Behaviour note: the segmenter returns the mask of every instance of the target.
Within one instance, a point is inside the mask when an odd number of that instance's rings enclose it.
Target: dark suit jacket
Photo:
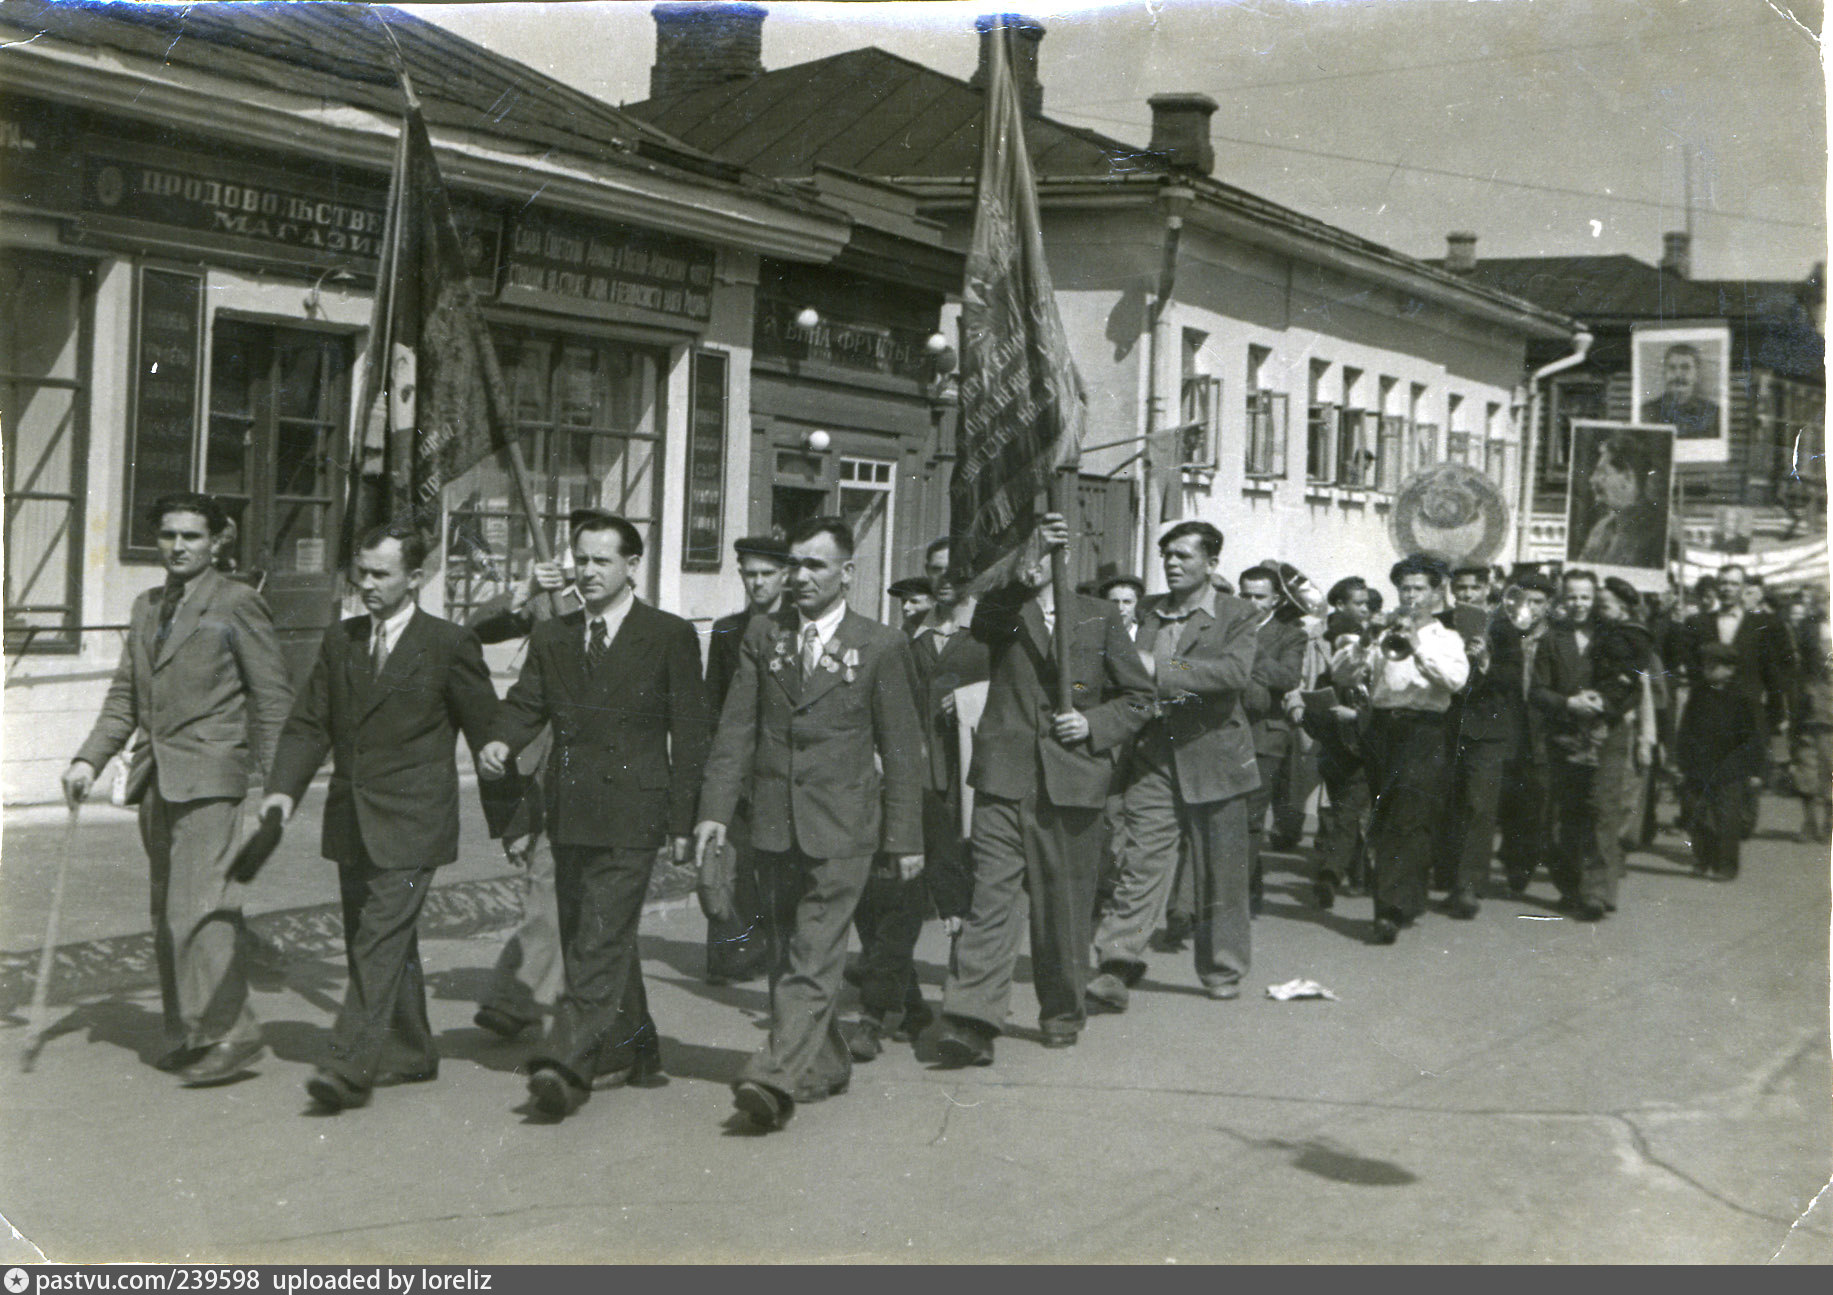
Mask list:
[[[1254,664],[1248,684],[1242,693],[1242,704],[1251,726],[1256,756],[1284,758],[1291,745],[1291,726],[1285,715],[1283,700],[1286,694],[1301,684],[1306,635],[1301,627],[1272,617],[1256,631]]]
[[[1779,723],[1786,717],[1793,686],[1794,647],[1785,625],[1766,612],[1745,612],[1731,645],[1739,656],[1731,685],[1738,691],[1761,702],[1767,697],[1770,722]],[[1697,613],[1686,621],[1684,669],[1691,684],[1696,687],[1702,684],[1699,652],[1702,646],[1718,639],[1717,613]]]
[[[211,569],[197,575],[163,642],[155,645],[161,588],[142,593],[133,605],[127,642],[95,726],[75,757],[100,771],[138,726],[148,732],[161,796],[169,802],[244,796],[256,771],[270,768],[274,745],[294,697],[268,608],[259,594]]]
[[[1552,626],[1540,639],[1535,655],[1529,701],[1542,717],[1542,731],[1549,758],[1580,758],[1593,749],[1596,730],[1602,717],[1576,715],[1567,708],[1567,698],[1594,686],[1592,651],[1597,646],[1598,625],[1589,626],[1590,641],[1585,651],[1580,650],[1573,627],[1564,623]]]
[[[1193,615],[1183,627],[1171,658],[1157,660],[1156,697],[1162,717],[1153,721],[1170,741],[1181,794],[1189,803],[1210,803],[1245,794],[1260,787],[1253,731],[1245,701],[1256,685],[1276,710],[1285,689],[1273,692],[1290,671],[1292,687],[1298,683],[1299,667],[1282,635],[1278,658],[1261,670],[1260,634],[1254,626],[1260,612],[1248,601],[1218,592],[1214,596],[1214,619]],[[1157,614],[1165,599],[1158,595],[1141,606],[1139,642],[1151,652],[1165,623]],[[1305,638],[1298,626],[1269,622],[1296,636],[1296,652],[1302,656]]]
[[[1100,808],[1105,804],[1118,753],[1152,714],[1152,683],[1116,608],[1108,601],[1078,595],[1057,622],[1057,634],[1069,630],[1073,705],[1087,717],[1091,733],[1084,742],[1066,748],[1050,732],[1057,706],[1058,676],[1055,647],[1030,589],[1012,583],[991,591],[978,603],[969,632],[989,649],[989,697],[976,735],[968,782],[978,791],[1014,800],[1037,792],[1059,807]]]
[[[919,702],[925,714],[925,735],[927,746],[926,787],[943,794],[960,784],[960,755],[956,719],[942,709],[942,699],[954,690],[990,678],[990,657],[986,645],[965,629],[946,638],[946,645],[938,652],[936,644],[944,641],[926,633],[914,639],[911,646],[920,690]]]
[[[748,609],[717,619],[712,625],[708,645],[705,676],[709,710],[715,721],[721,712],[740,659],[744,632],[757,614]]]
[[[1451,715],[1451,730],[1454,740],[1506,743],[1508,759],[1520,752],[1526,739],[1526,718],[1523,691],[1524,658],[1522,633],[1503,615],[1492,616],[1484,632],[1490,655],[1486,669],[1476,670],[1474,660],[1465,688],[1454,697]]]
[[[531,741],[551,722],[554,742],[543,774],[549,838],[556,846],[645,849],[659,847],[667,837],[691,835],[695,794],[705,760],[710,729],[696,632],[688,621],[635,600],[610,647],[608,660],[594,676],[586,672],[584,611],[575,611],[539,623],[532,631],[522,672],[504,700],[498,736],[516,751]]]
[[[428,868],[455,860],[458,836],[458,781],[454,748],[460,731],[476,746],[488,740],[499,708],[475,634],[451,622],[416,609],[376,678],[368,656],[373,623],[368,615],[352,617],[327,630],[311,674],[281,735],[269,788],[299,801],[328,752],[334,760],[324,817],[321,853],[338,863],[355,863],[362,848],[382,868]]]
[[[749,802],[752,845],[780,854],[795,849],[814,859],[855,858],[876,853],[915,854],[923,851],[921,799],[925,760],[914,665],[903,633],[848,610],[828,647],[826,665],[804,682],[797,647],[798,612],[787,606],[773,616],[755,618],[743,635],[740,661],[720,717],[700,796],[700,818],[729,825],[741,799]]]
[[[1764,775],[1767,759],[1767,733],[1761,708],[1755,700],[1729,687],[1722,690],[1703,685],[1692,690],[1680,721],[1676,741],[1676,761],[1683,776],[1696,783],[1718,785]]]

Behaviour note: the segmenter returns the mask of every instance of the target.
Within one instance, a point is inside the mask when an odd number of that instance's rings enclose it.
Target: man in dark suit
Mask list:
[[[99,771],[138,727],[147,731],[151,768],[136,767],[129,781],[144,781],[138,808],[141,834],[151,865],[152,907],[167,1049],[156,1064],[191,1088],[223,1083],[245,1072],[261,1051],[260,1027],[248,1005],[245,969],[238,953],[242,887],[227,876],[238,847],[242,801],[255,770],[270,768],[273,747],[293,697],[269,611],[256,591],[225,578],[211,566],[213,554],[230,522],[217,500],[200,494],[174,494],[159,499],[151,511],[166,577],[164,587],[141,594],[133,604],[126,646],[97,722],[63,777],[64,792],[73,804],[85,799]]]
[[[1563,619],[1553,625],[1536,651],[1530,702],[1544,718],[1548,758],[1550,802],[1554,813],[1553,840],[1547,861],[1563,905],[1582,921],[1599,921],[1616,908],[1622,852],[1618,838],[1629,753],[1629,727],[1622,713],[1614,711],[1599,689],[1593,662],[1600,629],[1595,613],[1598,579],[1590,570],[1572,568],[1562,574]]]
[[[1735,649],[1735,666],[1730,688],[1758,703],[1772,732],[1787,723],[1794,676],[1794,649],[1785,626],[1765,610],[1750,608],[1746,592],[1752,582],[1743,567],[1732,564],[1721,568],[1716,581],[1718,608],[1697,613],[1686,622],[1683,665],[1689,685],[1697,686],[1703,679],[1702,648],[1713,641]],[[1761,790],[1746,790],[1741,821],[1745,839],[1754,833]]]
[[[1282,602],[1277,571],[1263,566],[1243,571],[1239,582],[1240,598],[1254,609],[1256,642],[1252,675],[1240,698],[1251,729],[1260,785],[1249,792],[1247,805],[1250,909],[1258,913],[1263,891],[1262,852],[1266,843],[1267,820],[1282,766],[1289,757],[1294,735],[1284,708],[1285,694],[1300,685],[1307,636],[1300,627],[1275,616]]]
[[[1492,615],[1485,604],[1488,574],[1484,568],[1462,567],[1453,574],[1452,587],[1457,606],[1440,614],[1440,622],[1460,634],[1470,664],[1465,687],[1454,696],[1449,715],[1451,774],[1449,802],[1441,823],[1440,856],[1445,870],[1446,912],[1456,920],[1476,918],[1495,846],[1504,767],[1517,757],[1525,741],[1523,632],[1504,615]]]
[[[695,837],[701,859],[723,845],[739,803],[747,798],[772,951],[770,1039],[748,1062],[734,1085],[734,1104],[754,1125],[781,1129],[800,1103],[839,1094],[849,1083],[851,1061],[835,1015],[845,966],[847,932],[877,854],[891,855],[903,881],[913,880],[923,869],[921,811],[923,740],[910,651],[902,632],[849,611],[844,598],[854,578],[853,536],[844,518],[811,518],[790,537],[792,607],[750,624],[707,765]]]
[[[1091,1010],[1122,1011],[1145,968],[1144,950],[1167,900],[1182,849],[1195,889],[1197,974],[1213,999],[1233,999],[1250,962],[1250,812],[1257,799],[1264,816],[1263,769],[1254,760],[1254,742],[1242,701],[1256,677],[1256,625],[1271,610],[1217,591],[1211,581],[1224,539],[1208,522],[1186,521],[1173,526],[1159,541],[1169,593],[1142,603],[1138,641],[1147,671],[1156,681],[1156,716],[1144,725],[1132,750],[1132,776],[1123,794],[1127,847],[1113,901],[1095,937],[1099,972],[1085,990]]]
[[[480,774],[500,777],[512,755],[552,723],[552,748],[544,775],[566,984],[549,1032],[530,1061],[529,1093],[538,1111],[557,1120],[577,1110],[593,1090],[651,1079],[661,1068],[659,1041],[644,992],[637,942],[640,914],[658,852],[666,843],[677,863],[687,862],[695,793],[710,733],[697,636],[689,622],[636,600],[633,580],[645,546],[631,522],[597,508],[571,514],[571,541],[582,608],[535,626],[520,676],[504,700],[498,736],[480,752]]]
[[[950,542],[942,538],[927,546],[925,572],[938,601],[913,629],[911,648],[917,676],[917,702],[925,720],[926,761],[923,794],[924,871],[918,879],[906,882],[890,868],[876,866],[854,917],[862,948],[858,978],[862,1008],[859,1021],[845,1031],[853,1060],[868,1061],[880,1054],[884,1035],[907,1043],[930,1024],[934,1016],[922,998],[913,963],[914,948],[931,904],[952,936],[958,932],[969,903],[973,880],[962,823],[961,760],[954,691],[988,678],[987,648],[969,633],[975,601],[961,596],[948,574]],[[887,1018],[902,1011],[894,1031]]]
[[[710,714],[716,723],[740,661],[744,633],[755,618],[773,616],[782,609],[789,566],[788,545],[776,535],[742,537],[733,545],[746,598],[746,609],[714,621],[708,648],[706,678]],[[729,837],[736,856],[732,915],[708,918],[706,938],[706,975],[709,983],[720,984],[749,980],[768,972],[769,950],[754,851],[750,848],[748,814],[741,803],[730,826]]]
[[[1048,555],[1068,544],[1068,528],[1060,514],[1048,514],[1038,529],[1045,558],[1020,579],[989,591],[977,605],[970,632],[988,646],[990,666],[989,695],[975,738],[969,781],[976,793],[972,834],[974,892],[951,965],[943,1002],[945,1026],[938,1043],[944,1065],[991,1065],[994,1039],[1004,1030],[1029,894],[1030,952],[1045,1047],[1074,1045],[1087,1016],[1084,1003],[1094,895],[1102,852],[1101,819],[1119,748],[1137,732],[1152,710],[1152,683],[1114,605],[1079,595],[1068,608],[1057,608],[1046,572]],[[1068,635],[1072,709],[1060,711],[1056,640]]]
[[[334,758],[323,823],[322,855],[338,863],[348,969],[346,997],[332,1031],[329,1059],[305,1084],[318,1105],[334,1111],[366,1104],[372,1087],[435,1079],[439,1057],[428,1021],[415,924],[437,868],[456,859],[459,815],[455,743],[460,731],[475,745],[487,740],[499,706],[474,633],[416,608],[415,597],[425,578],[426,538],[410,526],[393,525],[370,532],[360,540],[354,562],[355,581],[368,612],[327,629],[313,671],[282,732],[264,810],[290,817],[328,753]]]

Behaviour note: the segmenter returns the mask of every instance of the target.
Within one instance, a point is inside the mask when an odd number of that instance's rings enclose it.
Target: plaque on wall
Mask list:
[[[581,315],[654,323],[698,331],[710,321],[716,251],[708,244],[623,226],[567,220],[532,211],[516,218],[506,246],[499,301]]]
[[[696,352],[693,357],[686,467],[686,500],[683,569],[689,571],[716,571],[721,566],[726,457],[728,356],[714,352]]]
[[[204,278],[202,272],[141,267],[136,298],[132,393],[125,487],[122,560],[158,561],[155,527],[145,511],[162,494],[193,490],[203,326]]]

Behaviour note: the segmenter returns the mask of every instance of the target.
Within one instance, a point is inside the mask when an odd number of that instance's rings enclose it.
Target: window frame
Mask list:
[[[76,377],[69,379],[28,378],[29,385],[71,391],[70,459],[65,589],[68,601],[57,605],[26,604],[17,609],[23,614],[64,609],[63,623],[60,627],[6,626],[0,635],[6,654],[59,656],[80,654],[82,646],[85,556],[95,328],[95,302],[98,276],[94,262],[30,249],[0,248],[0,259],[32,262],[69,276],[75,282],[77,325]],[[14,492],[7,482],[5,540],[9,561],[15,547],[11,537],[14,499],[60,498],[62,492]],[[10,477],[18,460],[13,447],[13,419],[5,419],[7,473]],[[0,373],[0,387],[11,388],[24,384],[12,373]],[[8,600],[3,611],[9,619],[16,607]]]

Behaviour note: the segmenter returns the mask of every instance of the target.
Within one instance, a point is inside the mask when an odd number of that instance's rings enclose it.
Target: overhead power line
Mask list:
[[[1532,49],[1420,63],[1363,68],[1341,72],[1254,82],[1229,83],[1225,88],[1230,91],[1312,85],[1351,79],[1505,62],[1623,45],[1633,42],[1645,44],[1697,36],[1737,28],[1754,27],[1757,23],[1748,20],[1715,24],[1674,31],[1557,46],[1538,46]],[[1129,99],[1089,100],[1096,105],[1134,101]]]
[[[1306,148],[1238,137],[1215,135],[1212,140],[1333,160],[1436,176],[1476,181],[1521,189],[1651,208],[1670,210],[1684,204],[1509,179],[1494,175],[1485,175]],[[1788,220],[1708,207],[1703,213],[1715,217],[1789,228],[1825,230],[1825,223]],[[1137,126],[1141,123],[1065,109],[1052,109],[1056,115],[1072,115],[1120,125]]]

